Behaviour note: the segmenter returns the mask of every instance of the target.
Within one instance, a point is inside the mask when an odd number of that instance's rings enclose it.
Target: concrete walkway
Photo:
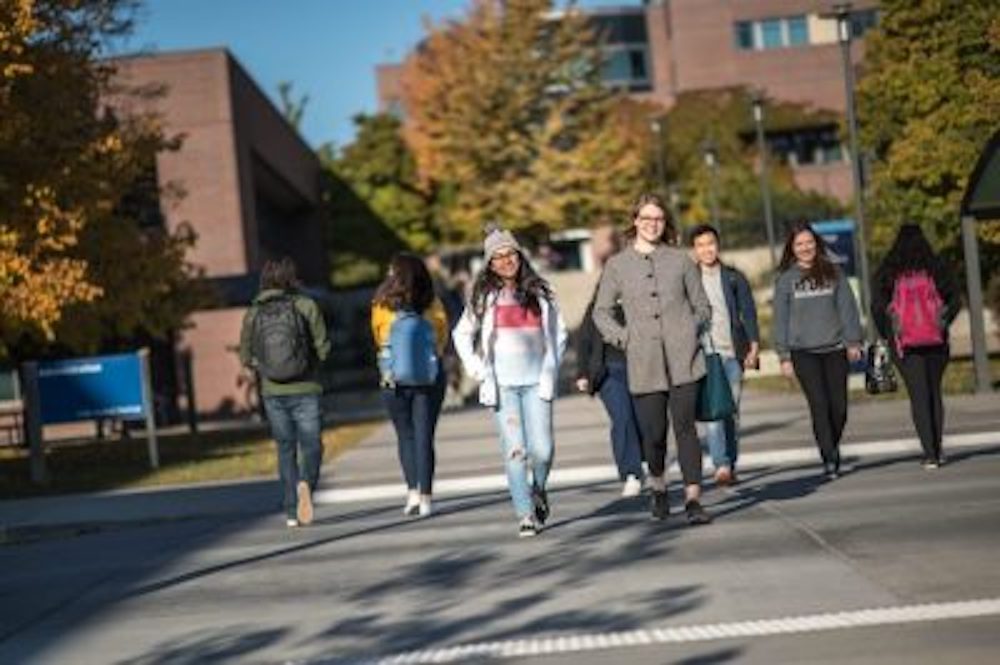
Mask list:
[[[0,501],[0,542],[59,534],[71,534],[130,525],[214,516],[261,515],[278,511],[278,486],[273,478],[165,488],[117,491]],[[438,469],[436,477],[441,495],[456,495],[505,487],[491,414],[481,407],[446,413],[440,421],[437,440]],[[816,458],[807,413],[801,395],[748,394],[744,401],[742,427],[742,467],[807,462]],[[556,458],[553,482],[556,486],[615,479],[608,442],[607,418],[599,401],[575,395],[556,401]],[[317,496],[317,503],[341,503],[403,496],[394,433],[388,423],[325,470]],[[853,404],[844,441],[846,455],[861,458],[911,451],[915,457],[920,450],[913,436],[907,401],[890,401]],[[951,397],[947,406],[949,424],[946,448],[983,448],[1000,444],[1000,411],[996,395]]]

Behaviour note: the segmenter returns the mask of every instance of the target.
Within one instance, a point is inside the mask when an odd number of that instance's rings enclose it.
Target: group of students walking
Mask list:
[[[688,249],[679,248],[677,231],[662,200],[646,193],[637,199],[625,232],[594,233],[594,254],[603,271],[577,335],[576,389],[600,397],[611,420],[611,446],[625,498],[639,496],[646,483],[651,517],[665,521],[670,513],[667,485],[667,432],[672,423],[684,490],[683,514],[690,525],[707,525],[713,519],[701,504],[703,451],[696,420],[699,390],[706,373],[706,353],[719,354],[735,407],[731,416],[704,424],[704,441],[712,459],[717,486],[738,482],[739,404],[744,372],[759,365],[760,335],[752,291],[744,274],[720,261],[720,233],[708,224],[691,229]],[[394,426],[407,494],[403,510],[406,515],[427,516],[433,513],[434,435],[446,388],[440,359],[452,344],[466,374],[479,382],[479,402],[493,413],[519,536],[537,535],[552,512],[546,487],[554,454],[553,405],[568,335],[554,291],[534,269],[516,238],[507,230],[490,228],[484,242],[484,266],[475,279],[465,309],[452,328],[421,257],[405,253],[395,256],[373,300],[371,324],[378,355],[382,398]],[[789,229],[774,289],[774,343],[784,375],[797,377],[807,400],[824,473],[834,479],[841,471],[840,442],[846,422],[848,365],[862,359],[863,336],[857,304],[846,277],[830,259],[822,238],[805,222]],[[948,357],[947,329],[960,308],[957,288],[944,262],[935,256],[918,226],[905,225],[877,273],[871,314],[906,382],[927,469],[943,463],[941,380]],[[297,469],[285,457],[294,459],[295,435],[284,423],[298,423],[300,436],[313,441],[312,429],[296,420],[298,402],[288,399],[287,383],[264,382],[263,398],[282,457],[281,469],[289,526],[311,521],[310,494],[316,479],[310,442]],[[261,372],[267,345],[256,341],[253,307],[245,320],[241,356],[246,366]],[[310,339],[318,360],[329,350],[324,331],[299,306],[309,322]],[[260,306],[277,297],[264,272]]]

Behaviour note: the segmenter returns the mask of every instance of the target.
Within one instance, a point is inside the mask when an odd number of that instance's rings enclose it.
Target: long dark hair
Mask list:
[[[897,279],[904,273],[925,271],[936,279],[940,279],[946,268],[943,262],[935,253],[919,225],[907,223],[901,226],[891,247],[875,274],[874,281],[878,289],[890,299]]]
[[[421,314],[429,308],[434,298],[433,281],[423,259],[415,254],[407,252],[396,253],[391,260],[386,277],[377,289],[372,301],[374,305],[380,305],[393,310],[409,310]]]
[[[674,246],[678,245],[678,233],[671,213],[661,197],[656,194],[647,192],[639,195],[634,202],[632,206],[628,224],[623,231],[623,236],[630,242],[634,242],[637,232],[635,225],[635,221],[643,207],[647,205],[654,205],[662,211],[666,221],[663,232],[660,237],[660,241],[667,245]]]
[[[825,286],[835,283],[838,277],[838,267],[830,260],[827,245],[821,236],[805,221],[797,221],[790,226],[786,239],[778,272],[784,272],[797,263],[793,248],[795,239],[799,234],[806,232],[812,235],[816,244],[816,257],[812,265],[804,276],[805,280],[816,286]]]
[[[519,258],[519,267],[517,275],[514,296],[518,304],[537,313],[541,310],[541,300],[551,300],[552,292],[548,282],[536,272],[522,251],[517,250]],[[487,299],[489,295],[500,291],[503,287],[503,281],[492,269],[491,265],[487,263],[475,278],[470,299],[472,310],[478,319],[482,319],[485,313]]]

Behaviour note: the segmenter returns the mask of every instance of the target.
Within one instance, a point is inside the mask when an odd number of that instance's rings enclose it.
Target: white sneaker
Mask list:
[[[422,517],[427,517],[431,515],[433,511],[432,506],[431,498],[428,496],[424,496],[419,499],[419,515]]]
[[[621,497],[630,498],[640,496],[642,489],[642,484],[638,477],[630,474],[627,477],[623,485]]]
[[[296,528],[300,525],[299,524],[298,520],[294,518],[287,518],[286,521],[286,527],[289,528]]]
[[[413,516],[417,515],[420,507],[420,494],[414,490],[408,492],[407,499],[403,509],[403,514],[407,516]]]

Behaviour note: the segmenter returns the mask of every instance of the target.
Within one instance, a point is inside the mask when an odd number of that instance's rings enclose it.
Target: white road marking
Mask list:
[[[359,665],[408,665],[461,662],[473,656],[506,659],[531,655],[536,656],[586,652],[645,645],[673,644],[808,633],[823,631],[1000,616],[1000,598],[865,609],[769,619],[686,626],[654,628],[602,633],[519,639],[485,643],[475,643],[393,654],[347,661]],[[306,661],[317,663],[329,661]]]
[[[401,484],[387,484],[319,490],[313,496],[314,502],[320,504],[347,503],[399,498],[405,496],[405,487]],[[746,469],[805,462],[819,462],[815,446],[790,449],[741,453],[739,467]],[[440,479],[435,482],[435,496],[453,496],[506,489],[506,475],[498,473],[464,478]],[[549,487],[560,487],[617,480],[618,474],[614,466],[609,464],[559,469],[554,469],[549,478]],[[860,458],[902,453],[920,453],[920,444],[916,438],[894,439],[841,445],[842,456]],[[1000,432],[982,432],[945,436],[943,446],[945,450],[951,450],[1000,444]],[[678,469],[676,462],[670,468],[675,474]]]

